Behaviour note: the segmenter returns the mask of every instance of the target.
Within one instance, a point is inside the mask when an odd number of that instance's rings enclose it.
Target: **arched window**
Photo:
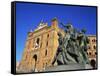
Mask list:
[[[92,42],[96,42],[95,38],[94,40],[93,38]]]
[[[94,40],[91,41],[94,42]]]
[[[40,40],[38,37],[36,43],[39,44],[39,40]]]
[[[89,55],[91,55],[91,52],[89,52]]]
[[[35,44],[35,48],[39,47],[39,45],[40,39],[38,37]]]
[[[95,42],[96,42],[95,38],[94,41]]]
[[[87,54],[88,56],[88,51]]]
[[[96,46],[94,44],[93,48],[96,49]]]
[[[47,50],[46,48],[45,55],[46,57],[47,55]]]

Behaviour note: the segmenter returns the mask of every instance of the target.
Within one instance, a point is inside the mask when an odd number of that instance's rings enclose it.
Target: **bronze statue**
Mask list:
[[[89,62],[86,51],[87,51],[87,47],[88,39],[86,35],[85,34],[86,31],[85,30],[81,30],[81,32],[78,32],[77,29],[73,28],[74,27],[70,24],[66,24],[68,25],[61,24],[63,25],[64,28],[65,26],[65,36],[63,37],[61,33],[58,33],[59,39],[58,40],[59,44],[58,48],[57,53],[56,55],[53,64],[56,60],[58,64],[59,65],[66,64],[81,63],[85,64],[89,64]]]

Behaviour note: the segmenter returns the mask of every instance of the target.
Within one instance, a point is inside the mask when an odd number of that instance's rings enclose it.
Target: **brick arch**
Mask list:
[[[34,70],[34,72],[37,66],[36,63],[37,65],[37,56],[38,58],[37,54],[34,54],[32,57],[34,61],[34,66],[33,64],[34,69],[33,67]]]
[[[93,59],[91,59],[90,63],[94,70],[96,67],[96,61]]]

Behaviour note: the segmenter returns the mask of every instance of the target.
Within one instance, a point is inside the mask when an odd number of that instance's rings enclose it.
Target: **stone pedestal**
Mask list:
[[[72,70],[79,70],[88,69],[92,69],[92,67],[91,66],[87,64],[88,65],[80,64],[71,64],[69,65],[60,65],[52,67],[49,67],[45,69],[45,72],[50,71],[64,71],[67,70],[65,71]]]

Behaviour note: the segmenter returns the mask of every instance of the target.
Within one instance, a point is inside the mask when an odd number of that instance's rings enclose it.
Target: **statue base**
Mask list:
[[[92,69],[92,68],[89,64],[83,65],[85,64],[72,64],[68,65],[60,65],[52,67],[45,68],[45,72],[52,71],[68,71],[75,70],[79,70]]]

